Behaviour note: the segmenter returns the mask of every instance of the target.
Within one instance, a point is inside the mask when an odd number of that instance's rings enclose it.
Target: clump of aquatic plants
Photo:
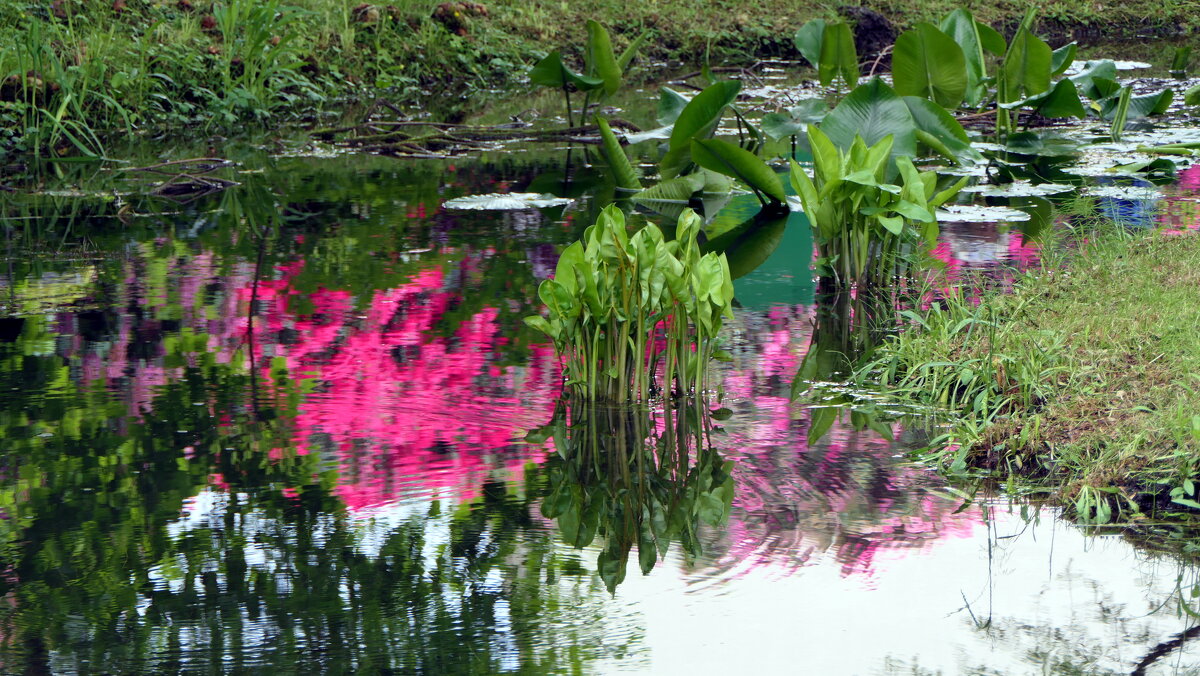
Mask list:
[[[974,18],[968,9],[959,8],[949,13],[937,24],[921,22],[899,36],[891,49],[891,68],[894,91],[904,97],[925,99],[947,112],[963,106],[973,109],[994,106],[996,131],[1003,136],[1014,130],[1014,115],[1023,109],[1044,118],[1084,118],[1093,113],[1112,123],[1112,135],[1119,139],[1126,120],[1165,112],[1173,97],[1171,88],[1136,97],[1116,81],[1116,67],[1108,60],[1089,63],[1082,73],[1060,79],[1074,63],[1078,46],[1073,42],[1054,50],[1032,31],[1036,10],[1031,7],[1008,42],[997,31]],[[821,85],[843,82],[852,90],[858,79],[857,57],[846,37],[849,32],[845,25],[812,21],[797,32],[795,41],[802,54],[816,67]],[[777,138],[785,129],[774,119],[771,128]],[[796,117],[813,115],[811,109],[800,109]],[[799,124],[786,132],[799,133]]]
[[[702,254],[697,239],[702,219],[688,208],[679,218],[674,239],[668,239],[660,228],[650,223],[630,235],[622,211],[609,205],[585,231],[583,239],[567,247],[560,256],[553,279],[544,280],[538,293],[549,314],[526,317],[525,323],[549,336],[564,364],[568,392],[589,401],[647,401],[657,389],[654,376],[663,368],[663,387],[675,386],[677,393],[704,393],[708,361],[718,355],[717,338],[725,316],[732,316],[733,289],[727,258],[722,254]]]
[[[728,520],[734,494],[732,464],[708,443],[713,417],[701,401],[679,400],[654,411],[584,402],[561,403],[551,423],[530,433],[526,439],[537,443],[552,438],[558,452],[550,457],[543,468],[546,479],[541,507],[542,514],[556,522],[563,540],[571,546],[584,549],[601,537],[604,543],[597,559],[597,571],[611,593],[624,580],[629,556],[635,545],[641,572],[647,575],[675,541],[688,561],[703,553],[699,532],[702,523],[717,527]]]
[[[937,234],[936,208],[954,196],[966,183],[966,178],[939,192],[937,172],[917,170],[908,156],[900,155],[889,161],[893,154],[893,137],[887,135],[870,147],[857,135],[847,151],[842,150],[819,128],[810,125],[808,133],[814,160],[813,178],[793,160],[791,180],[810,222],[821,258],[817,264],[840,285],[883,286],[902,270],[921,243],[933,243]],[[892,184],[889,175],[893,165],[901,182]]]

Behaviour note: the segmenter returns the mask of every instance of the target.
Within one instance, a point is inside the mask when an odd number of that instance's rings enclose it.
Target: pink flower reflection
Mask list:
[[[544,423],[551,415],[560,377],[551,347],[536,345],[526,366],[499,369],[492,363],[502,342],[497,308],[486,308],[468,317],[445,336],[438,330],[462,292],[446,287],[446,276],[440,267],[424,269],[403,285],[373,294],[362,311],[355,311],[355,299],[346,291],[320,289],[306,296],[314,311],[300,316],[288,310],[289,302],[300,294],[291,282],[303,264],[282,268],[280,278],[238,290],[244,303],[254,294],[259,303],[254,350],[262,377],[287,387],[289,377],[300,380],[310,392],[302,398],[295,420],[295,447],[300,454],[316,451],[337,462],[341,472],[336,492],[352,510],[371,507],[409,495],[450,492],[461,498],[472,498],[486,471],[503,468],[514,469],[541,458],[542,451],[517,441],[525,430]],[[279,379],[280,366],[286,368],[286,379]]]
[[[1168,236],[1178,236],[1200,231],[1200,164],[1196,164],[1179,173],[1179,179],[1174,189],[1165,194],[1162,203],[1159,221],[1163,229],[1162,234]]]
[[[969,509],[954,515],[957,505],[927,492],[941,483],[931,471],[896,458],[898,447],[871,430],[855,431],[846,416],[811,447],[807,440],[812,411],[791,403],[787,388],[809,346],[812,328],[810,308],[773,308],[765,319],[747,312],[740,315],[744,331],[756,338],[734,348],[735,362],[722,369],[722,384],[736,415],[724,424],[725,434],[713,439],[736,462],[734,508],[727,528],[710,533],[707,548],[719,577],[732,579],[756,567],[770,567],[785,575],[824,555],[834,557],[844,575],[874,575],[882,555],[890,551],[927,549],[942,539],[968,537],[982,522],[977,510]],[[899,438],[906,430],[893,423],[893,436]]]

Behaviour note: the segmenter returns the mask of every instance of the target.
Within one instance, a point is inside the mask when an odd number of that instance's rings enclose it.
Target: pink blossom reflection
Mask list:
[[[303,264],[281,268],[278,278],[238,292],[243,305],[254,294],[260,304],[254,330],[265,338],[254,341],[254,349],[261,376],[282,386],[289,385],[279,374],[302,381],[306,390],[295,418],[295,448],[300,454],[316,451],[336,461],[341,472],[336,492],[352,510],[374,506],[408,496],[450,493],[461,498],[471,498],[488,470],[515,469],[542,457],[542,451],[518,441],[523,431],[543,423],[551,415],[560,377],[551,347],[534,345],[527,365],[502,369],[493,364],[498,349],[505,341],[497,320],[500,309],[486,306],[443,335],[438,325],[461,298],[461,291],[451,287],[441,266],[421,270],[404,284],[375,294],[357,311],[355,299],[344,290],[320,289],[305,297],[314,310],[303,315],[289,311],[289,302],[300,294],[291,283]]]
[[[1200,164],[1195,164],[1179,173],[1179,179],[1174,189],[1164,195],[1159,218],[1163,234],[1167,236],[1177,236],[1200,231]]]
[[[811,343],[812,307],[777,307],[764,314],[739,313],[737,331],[753,338],[737,343],[733,363],[722,369],[722,384],[735,416],[725,423],[726,434],[716,438],[736,463],[734,508],[727,530],[712,533],[708,545],[717,577],[735,577],[752,568],[767,566],[783,574],[825,557],[833,557],[844,575],[873,575],[880,559],[895,551],[925,549],[944,539],[970,536],[981,523],[979,512],[973,508],[954,514],[957,504],[929,493],[941,483],[932,472],[897,457],[899,447],[871,430],[856,431],[846,415],[829,432],[810,446],[807,438],[813,412],[790,402],[789,384]],[[891,425],[894,437],[901,438],[907,433],[899,424]]]

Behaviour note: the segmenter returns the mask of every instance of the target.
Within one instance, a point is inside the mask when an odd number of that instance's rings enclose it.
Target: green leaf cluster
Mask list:
[[[818,249],[836,282],[842,285],[882,286],[901,270],[914,251],[914,245],[934,242],[937,234],[936,208],[954,196],[967,183],[965,178],[939,192],[937,173],[918,171],[906,154],[894,158],[901,182],[893,183],[887,179],[889,160],[893,153],[894,137],[885,136],[869,146],[859,135],[854,138],[848,151],[843,151],[819,128],[810,126],[808,133],[814,159],[813,178],[793,160],[791,180],[810,222]]]
[[[708,363],[714,354],[723,317],[732,316],[733,288],[727,258],[722,254],[702,254],[697,239],[702,219],[688,208],[679,218],[674,239],[668,239],[658,227],[650,223],[630,236],[623,213],[611,204],[585,232],[583,239],[568,246],[560,256],[554,278],[542,282],[538,293],[549,314],[526,317],[526,324],[549,335],[564,362],[569,391],[585,399],[619,402],[648,400],[658,388],[653,381],[661,365],[664,369],[664,387],[673,384],[679,393],[704,393]]]

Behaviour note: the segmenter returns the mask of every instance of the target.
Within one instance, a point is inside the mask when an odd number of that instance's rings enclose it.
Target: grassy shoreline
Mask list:
[[[791,35],[809,18],[837,16],[832,8],[772,0],[753,9],[723,0],[670,0],[619,6],[603,0],[477,3],[398,0],[397,4],[360,4],[343,0],[127,0],[34,2],[30,0],[0,4],[0,157],[42,152],[101,154],[107,138],[149,131],[183,134],[226,132],[250,124],[262,127],[312,120],[316,115],[380,97],[400,106],[436,104],[440,108],[477,106],[464,96],[504,87],[521,87],[528,67],[547,52],[559,48],[572,60],[581,56],[585,19],[594,18],[609,26],[618,51],[643,32],[649,36],[641,63],[746,63],[765,56],[796,57]],[[1115,39],[1137,35],[1191,35],[1199,23],[1200,1],[1182,0],[1165,5],[1136,0],[1113,7],[1091,0],[1078,3],[1045,3],[1040,22],[1051,36]],[[865,4],[900,29],[944,15],[958,3],[941,0],[912,4],[882,0]],[[1026,4],[1000,0],[971,7],[979,18],[1004,29],[1024,13]]]
[[[924,324],[886,342],[874,363],[898,399],[942,408],[951,413],[950,430],[930,451],[931,458],[952,469],[982,468],[998,479],[1015,479],[1017,484],[1044,488],[1080,520],[1100,523],[1165,515],[1194,517],[1200,509],[1200,307],[1200,237],[1192,235],[1129,234],[1111,227],[1086,233],[1073,257],[1063,265],[1052,264],[1021,281],[1013,293],[986,297],[979,305],[957,300],[924,315]]]

